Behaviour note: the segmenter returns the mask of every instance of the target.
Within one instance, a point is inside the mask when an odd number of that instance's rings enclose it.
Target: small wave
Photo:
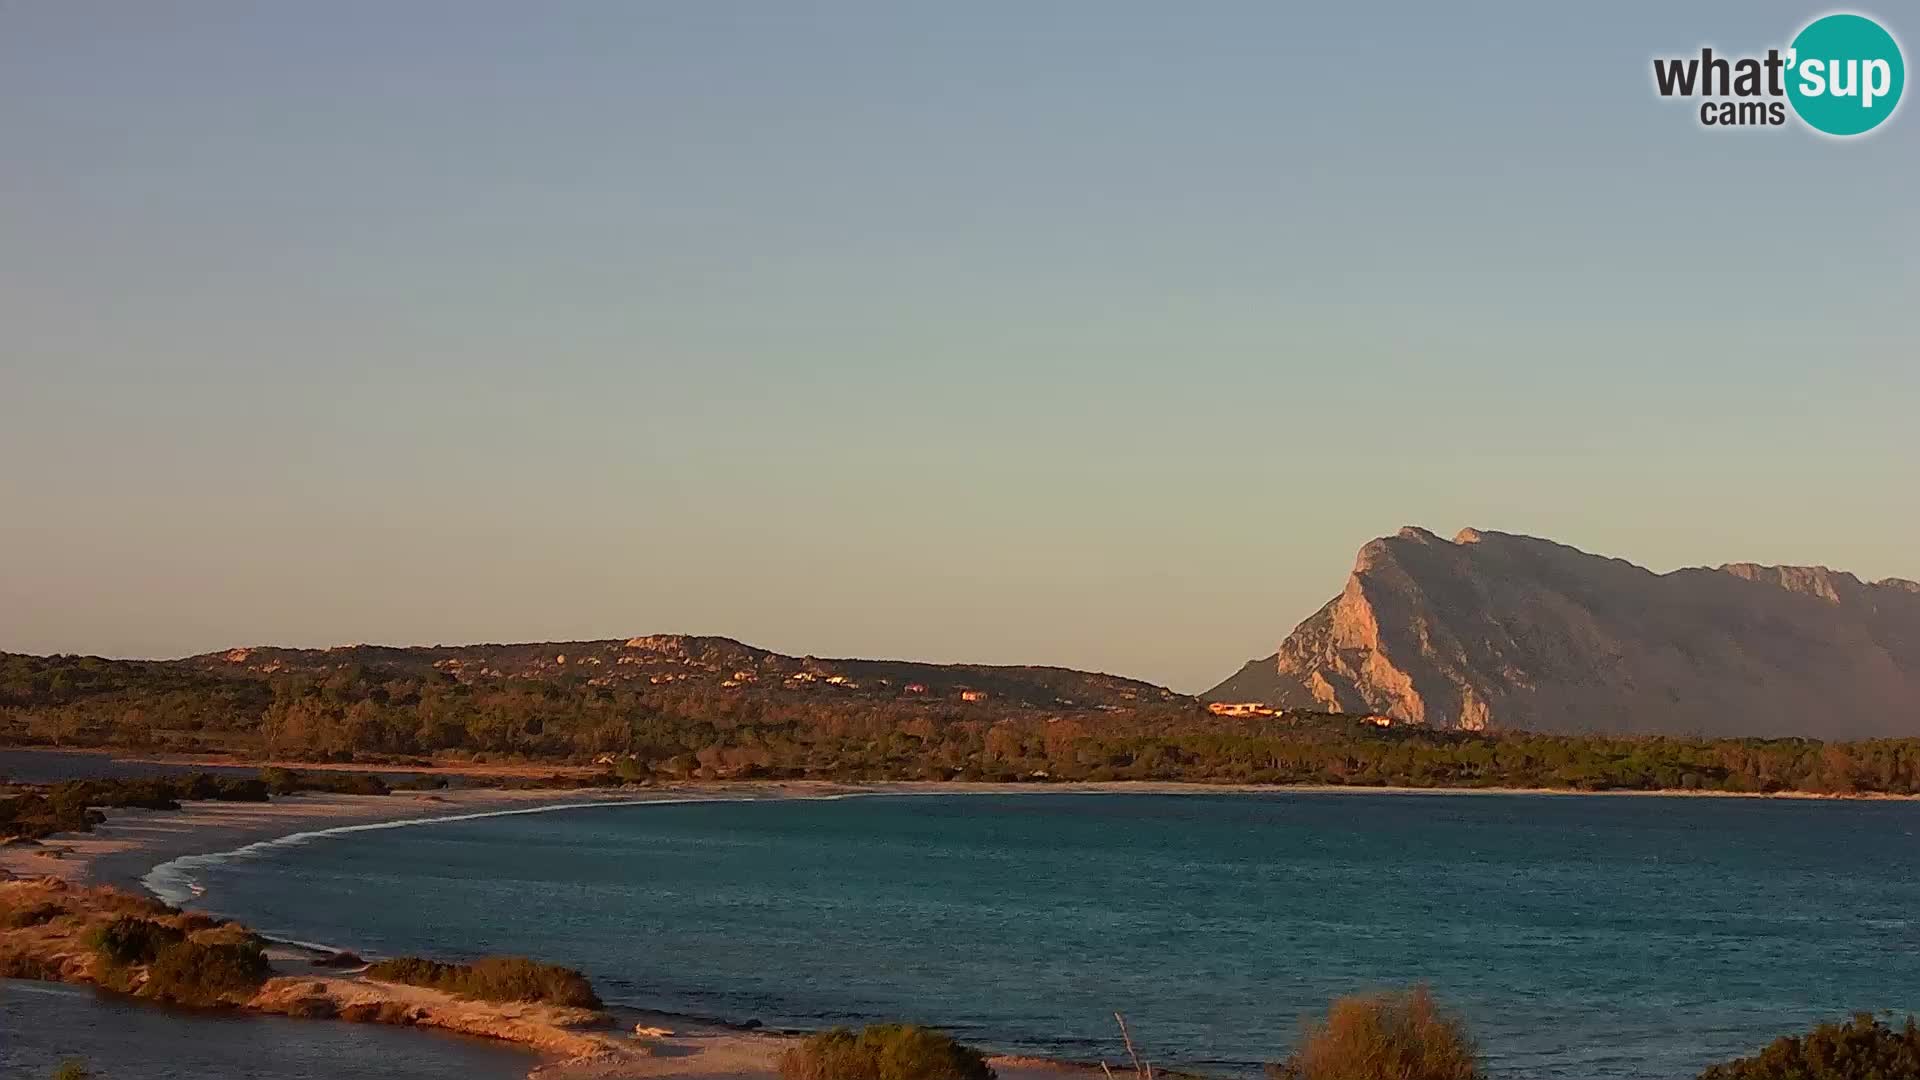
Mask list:
[[[852,791],[816,795],[742,796],[698,796],[560,803],[424,817],[350,824],[298,832],[220,852],[183,855],[156,865],[141,878],[143,888],[169,905],[182,906],[200,899],[206,891],[199,874],[208,867],[260,857],[325,838],[365,832],[502,817],[617,806],[656,806],[793,800],[832,801],[859,796],[899,794],[895,792]]]
[[[352,951],[327,944],[303,940],[282,935],[261,934],[260,937],[267,942],[291,949],[327,956],[335,955]]]

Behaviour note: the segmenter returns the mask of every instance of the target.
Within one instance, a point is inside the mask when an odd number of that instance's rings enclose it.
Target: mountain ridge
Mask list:
[[[1247,664],[1201,697],[1211,701],[1259,701],[1279,707],[1379,713],[1402,721],[1469,730],[1508,728],[1570,733],[1874,736],[1920,733],[1920,584],[1899,577],[1870,582],[1828,567],[1735,563],[1658,572],[1550,540],[1470,527],[1448,541],[1423,528],[1410,526],[1362,545],[1343,591],[1296,627],[1272,657]]]
[[[247,646],[158,662],[216,674],[265,676],[283,673],[323,674],[352,665],[413,676],[435,672],[460,682],[508,678],[547,679],[574,675],[591,684],[613,687],[636,683],[709,683],[729,689],[747,685],[793,689],[828,687],[844,692],[914,693],[934,698],[972,694],[1038,706],[1110,705],[1192,699],[1153,683],[1110,674],[1046,665],[943,664],[909,660],[791,656],[716,635],[651,634],[632,637],[570,641],[401,646],[356,644],[319,648]]]

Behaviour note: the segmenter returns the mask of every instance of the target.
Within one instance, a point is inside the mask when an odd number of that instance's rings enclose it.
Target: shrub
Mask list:
[[[1479,1080],[1475,1046],[1461,1022],[1439,1009],[1424,986],[1407,991],[1345,997],[1334,1001],[1324,1021],[1304,1025],[1300,1047],[1285,1062],[1267,1067],[1268,1075],[1276,1080]]]
[[[271,786],[260,779],[218,776],[199,772],[185,779],[151,778],[70,780],[62,781],[0,801],[0,837],[42,838],[60,832],[85,832],[106,819],[94,807],[179,810],[181,800],[266,801]]]
[[[1910,1015],[1901,1029],[1895,1029],[1866,1013],[1858,1013],[1845,1023],[1822,1023],[1805,1037],[1783,1036],[1755,1055],[1713,1066],[1700,1073],[1700,1080],[1887,1080],[1898,1077],[1920,1077],[1920,1027]]]
[[[346,794],[387,795],[390,791],[389,785],[377,775],[333,772],[324,770],[301,772],[270,765],[260,770],[259,781],[274,795],[287,795],[302,792],[320,792]]]
[[[782,1080],[991,1080],[995,1075],[980,1052],[961,1044],[944,1033],[918,1026],[894,1024],[868,1026],[856,1034],[842,1027],[808,1037],[782,1055],[779,1065]]]
[[[269,785],[261,779],[250,777],[217,776],[204,772],[194,774],[183,782],[179,790],[180,796],[185,799],[251,802],[263,802],[269,799]]]
[[[76,1058],[69,1058],[60,1064],[51,1075],[52,1080],[93,1080],[95,1074],[89,1070],[83,1060]]]
[[[366,973],[369,978],[426,987],[463,997],[496,1002],[521,1001],[587,1008],[600,1008],[601,1002],[587,978],[578,971],[555,965],[541,964],[522,956],[485,957],[471,964],[450,964],[414,957],[394,958],[373,963]]]
[[[65,914],[65,908],[54,902],[36,902],[20,908],[0,907],[0,928],[19,929],[41,925]]]
[[[259,778],[268,788],[271,794],[276,796],[291,794],[299,790],[297,774],[286,768],[275,766],[261,768]]]
[[[61,966],[56,962],[26,950],[6,947],[0,949],[0,979],[21,979],[45,981],[60,981],[62,977]]]
[[[214,942],[182,941],[164,948],[149,969],[147,982],[140,990],[141,995],[178,1004],[204,1006],[220,1004],[232,995],[250,996],[272,973],[260,944],[250,940],[239,942]]]
[[[140,995],[186,1005],[212,1005],[221,1003],[228,995],[250,994],[272,973],[259,940],[236,926],[231,932],[224,926],[208,932],[208,937],[194,941],[176,927],[140,917],[122,916],[89,931],[84,940],[118,975],[107,982],[121,991],[133,988],[137,975],[122,969],[146,967],[146,980],[137,988]]]
[[[184,940],[184,934],[178,930],[151,920],[128,916],[122,916],[91,930],[85,937],[86,944],[109,964],[116,967],[153,964],[165,949]]]

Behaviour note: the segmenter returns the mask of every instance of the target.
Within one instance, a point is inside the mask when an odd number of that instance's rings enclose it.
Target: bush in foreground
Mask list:
[[[995,1075],[980,1052],[959,1043],[943,1033],[916,1025],[872,1025],[856,1033],[840,1028],[810,1036],[783,1054],[779,1066],[783,1080],[991,1080]]]
[[[1475,1046],[1461,1021],[1440,1009],[1424,986],[1410,990],[1344,997],[1334,1001],[1324,1021],[1306,1024],[1299,1049],[1284,1062],[1267,1067],[1272,1080],[1480,1080]]]
[[[472,999],[498,1002],[519,1001],[598,1009],[602,1003],[584,975],[574,969],[539,963],[521,956],[485,957],[471,964],[450,964],[414,957],[401,957],[375,962],[367,971],[368,978],[421,986]]]
[[[1920,1024],[1910,1015],[1899,1030],[1877,1020],[1869,1013],[1858,1013],[1845,1023],[1822,1023],[1805,1037],[1781,1037],[1754,1056],[1712,1066],[1700,1074],[1700,1080],[1887,1080],[1920,1076]]]

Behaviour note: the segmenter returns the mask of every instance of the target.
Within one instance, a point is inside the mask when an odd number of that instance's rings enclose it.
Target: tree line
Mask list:
[[[1423,787],[1527,787],[1586,790],[1697,790],[1735,792],[1920,793],[1920,738],[1834,743],[1808,739],[1716,739],[1450,732],[1398,726],[1383,729],[1354,718],[1320,713],[1240,718],[1215,717],[1191,698],[1108,711],[803,694],[690,682],[615,688],[572,677],[462,682],[441,674],[401,675],[356,665],[319,675],[228,676],[163,663],[9,656],[0,659],[0,739],[11,744],[158,751],[223,751],[259,759],[405,764],[430,759],[599,763],[623,779],[749,778],[916,779],[979,781],[1139,780]]]

